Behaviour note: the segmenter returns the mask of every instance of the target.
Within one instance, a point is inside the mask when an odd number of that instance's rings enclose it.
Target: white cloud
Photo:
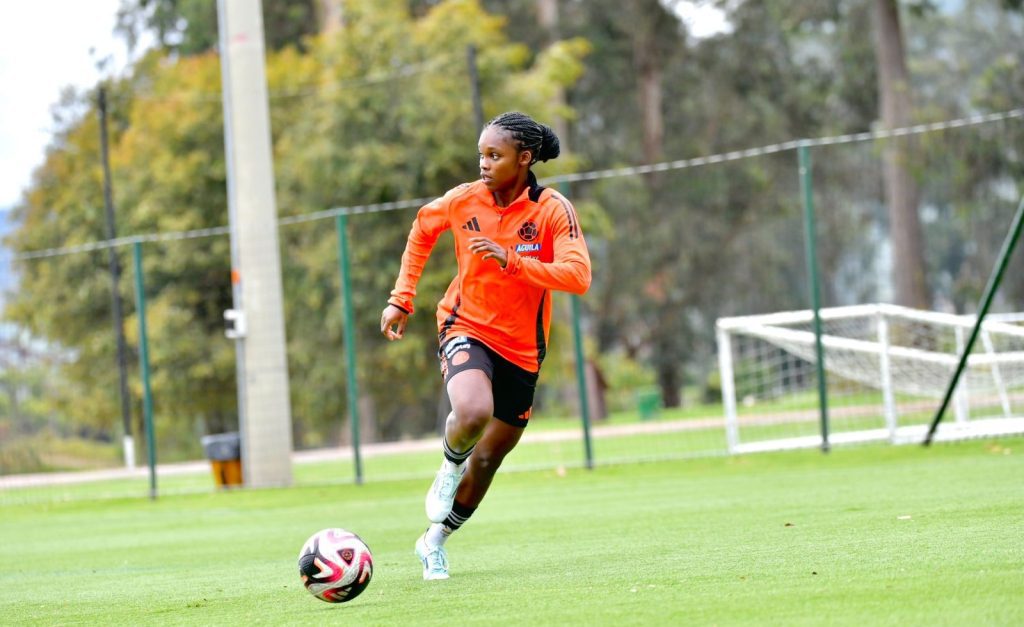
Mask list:
[[[705,0],[690,1],[686,0],[663,0],[664,5],[676,14],[686,24],[689,35],[696,39],[702,39],[732,32],[733,28],[725,11]]]
[[[32,171],[41,164],[52,133],[51,108],[59,99],[62,88],[71,85],[82,88],[93,86],[101,76],[95,65],[97,60],[112,56],[115,64],[123,66],[126,55],[125,45],[113,33],[119,0],[35,0],[31,2],[20,2],[16,12],[9,6],[0,22],[0,209],[9,207],[17,202],[30,181]]]

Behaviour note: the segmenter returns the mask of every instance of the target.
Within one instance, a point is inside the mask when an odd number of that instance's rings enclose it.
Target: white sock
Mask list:
[[[453,532],[454,531],[447,527],[442,523],[432,523],[425,534],[425,540],[427,544],[434,546],[442,546]]]
[[[442,468],[448,472],[456,472],[461,473],[464,467],[466,462],[456,464],[452,462],[446,458],[444,458]]]

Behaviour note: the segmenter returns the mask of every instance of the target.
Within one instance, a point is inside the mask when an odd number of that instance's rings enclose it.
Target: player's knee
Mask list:
[[[478,445],[473,453],[472,461],[478,471],[493,474],[500,466],[505,456],[505,452],[488,447],[482,447]]]
[[[490,403],[484,402],[475,402],[471,401],[461,403],[454,408],[455,418],[458,423],[462,426],[478,432],[483,430],[490,418],[493,410]]]

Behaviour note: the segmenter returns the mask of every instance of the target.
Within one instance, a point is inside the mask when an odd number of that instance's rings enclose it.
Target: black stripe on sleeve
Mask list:
[[[579,237],[578,219],[574,209],[561,195],[555,194],[551,196],[561,203],[566,214],[570,229],[569,234],[569,239],[575,239]]]

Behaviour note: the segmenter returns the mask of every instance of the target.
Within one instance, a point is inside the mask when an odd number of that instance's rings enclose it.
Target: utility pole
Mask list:
[[[289,382],[286,357],[282,283],[264,51],[264,34],[261,2],[237,0],[218,0],[219,44],[222,78],[232,270],[233,306],[229,319],[235,324],[230,336],[235,338],[242,465],[245,485],[253,487],[290,486],[292,441]]]
[[[124,434],[123,443],[125,463],[128,468],[135,468],[135,452],[131,421],[131,407],[127,381],[126,349],[121,298],[119,288],[121,270],[114,246],[109,246],[108,251],[112,290],[112,318],[116,341],[120,394]],[[104,180],[103,187],[106,223],[106,239],[111,240],[116,239],[116,231],[114,209],[112,197],[112,185],[109,158],[108,121],[106,91],[104,86],[100,86],[98,96],[102,164]]]

